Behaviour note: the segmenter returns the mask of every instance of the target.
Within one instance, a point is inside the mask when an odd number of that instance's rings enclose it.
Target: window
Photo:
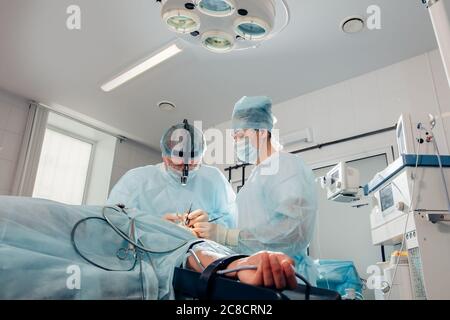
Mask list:
[[[68,204],[78,205],[83,204],[86,192],[88,177],[90,170],[91,159],[94,147],[93,143],[87,142],[81,138],[77,138],[72,135],[47,127],[45,134],[39,164],[33,193],[33,197],[48,199]]]

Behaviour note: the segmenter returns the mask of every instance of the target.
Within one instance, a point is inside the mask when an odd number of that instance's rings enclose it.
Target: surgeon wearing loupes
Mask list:
[[[216,168],[202,164],[202,160],[206,150],[206,142],[203,132],[186,121],[171,127],[163,134],[160,144],[163,162],[156,165],[151,165],[133,169],[126,173],[113,188],[107,202],[112,205],[122,204],[128,208],[135,208],[152,215],[157,216],[191,230],[197,236],[202,233],[204,226],[198,223],[203,222],[214,221],[219,225],[232,228],[235,224],[235,194],[230,185],[222,173]]]

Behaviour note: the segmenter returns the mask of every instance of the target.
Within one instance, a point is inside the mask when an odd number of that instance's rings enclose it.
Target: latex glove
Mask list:
[[[185,219],[187,218],[188,219],[188,223],[187,226],[193,228],[195,224],[202,222],[208,222],[209,218],[209,217],[208,213],[202,210],[196,210],[188,214],[187,213],[184,217]]]
[[[295,289],[297,285],[294,266],[294,261],[286,255],[282,253],[275,253],[263,251],[246,258],[240,259],[235,261],[228,266],[227,269],[232,269],[243,266],[257,266],[258,270],[246,270],[237,272],[237,276],[240,281],[244,283],[256,286],[275,287],[278,289],[282,289],[286,288]]]
[[[237,246],[238,244],[240,229],[229,229],[221,225],[212,223],[204,222],[200,222],[195,224],[193,230],[197,235],[200,238],[208,239],[216,242],[223,245],[230,246]]]

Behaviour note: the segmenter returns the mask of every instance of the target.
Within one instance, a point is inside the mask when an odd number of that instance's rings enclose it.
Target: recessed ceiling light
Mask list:
[[[365,23],[363,18],[359,17],[347,17],[341,24],[341,28],[345,33],[352,34],[360,32],[364,29]]]
[[[176,55],[182,51],[182,47],[177,43],[175,43],[155,53],[148,58],[147,59],[121,74],[112,80],[108,82],[101,86],[101,89],[106,92],[109,92],[120,86],[150,69]]]
[[[167,101],[163,101],[159,103],[158,106],[160,110],[168,112],[170,111],[174,111],[176,108],[176,106],[172,103]]]

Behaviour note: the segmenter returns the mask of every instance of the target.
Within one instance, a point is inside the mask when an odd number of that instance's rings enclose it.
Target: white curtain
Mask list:
[[[39,162],[40,154],[46,128],[48,116],[48,110],[36,104],[31,104],[23,142],[16,172],[12,194],[16,196],[32,196],[36,174]]]

